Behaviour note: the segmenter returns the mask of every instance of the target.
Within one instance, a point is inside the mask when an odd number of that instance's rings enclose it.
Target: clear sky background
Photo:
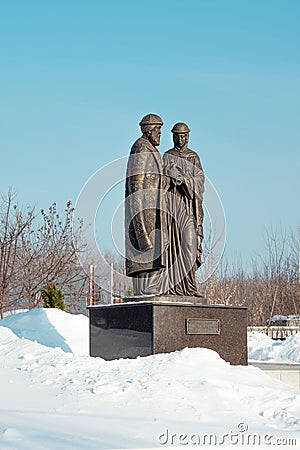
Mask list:
[[[191,127],[190,147],[198,152],[205,171],[221,196],[227,220],[227,247],[230,255],[241,255],[245,262],[252,256],[263,251],[263,232],[272,226],[296,229],[299,223],[300,115],[300,3],[296,0],[224,0],[150,1],[53,1],[0,1],[0,146],[1,162],[0,191],[5,193],[10,185],[18,192],[19,202],[46,208],[55,200],[61,209],[69,198],[74,202],[87,179],[99,168],[117,158],[127,155],[132,144],[139,135],[138,121],[149,112],[160,114],[164,121],[161,153],[172,146],[170,128],[175,122],[184,121]]]

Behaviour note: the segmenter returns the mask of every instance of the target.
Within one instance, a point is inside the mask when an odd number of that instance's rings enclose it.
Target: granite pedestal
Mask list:
[[[186,303],[149,300],[129,303],[93,306],[89,307],[90,327],[90,356],[101,357],[107,360],[122,358],[134,358],[138,356],[147,356],[152,354],[172,352],[187,347],[205,347],[216,351],[225,360],[234,365],[247,365],[247,308],[221,305],[211,305],[196,303]]]

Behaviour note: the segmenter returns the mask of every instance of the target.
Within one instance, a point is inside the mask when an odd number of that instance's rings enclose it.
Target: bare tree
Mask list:
[[[266,321],[274,315],[299,314],[299,300],[297,296],[297,289],[299,291],[298,265],[299,261],[299,239],[293,235],[281,230],[279,231],[270,230],[265,233],[265,250],[264,255],[252,260],[250,270],[246,271],[243,267],[242,261],[237,259],[235,264],[228,262],[224,257],[213,275],[202,285],[202,290],[210,303],[217,303],[247,306],[249,323],[253,325],[264,325]]]
[[[81,235],[82,223],[79,224],[75,230],[72,221],[73,208],[71,202],[68,202],[65,209],[63,218],[59,215],[55,202],[50,206],[47,213],[43,210],[41,211],[43,222],[41,226],[36,230],[31,227],[27,227],[21,237],[19,251],[17,255],[19,272],[18,295],[19,299],[26,299],[27,306],[31,309],[37,307],[42,301],[40,294],[41,289],[54,282],[65,291],[66,290],[70,291],[75,295],[76,289],[73,288],[85,278],[85,274],[78,261],[77,254],[85,250],[85,246],[81,239]]]
[[[14,283],[16,282],[17,274],[17,261],[19,246],[23,236],[29,230],[34,218],[33,209],[31,208],[24,211],[20,210],[17,204],[14,202],[15,198],[15,194],[10,188],[6,196],[2,195],[2,203],[0,207],[0,317],[3,318],[3,311],[9,307],[14,299],[13,294]]]

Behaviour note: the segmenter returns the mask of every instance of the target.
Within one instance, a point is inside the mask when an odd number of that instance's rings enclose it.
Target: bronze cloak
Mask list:
[[[161,156],[157,149],[146,139],[141,137],[132,146],[127,166],[125,196],[125,240],[126,262],[126,275],[133,277],[137,275],[141,272],[149,272],[160,269],[165,267],[165,248],[167,245],[166,224],[165,220],[164,179]]]

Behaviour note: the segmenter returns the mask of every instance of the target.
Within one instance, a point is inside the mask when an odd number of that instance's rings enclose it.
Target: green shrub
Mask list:
[[[52,283],[52,285],[49,285],[45,288],[41,290],[41,294],[44,301],[44,308],[56,308],[60,309],[64,311],[66,307],[64,299],[64,295],[61,290],[57,290],[55,283]]]

